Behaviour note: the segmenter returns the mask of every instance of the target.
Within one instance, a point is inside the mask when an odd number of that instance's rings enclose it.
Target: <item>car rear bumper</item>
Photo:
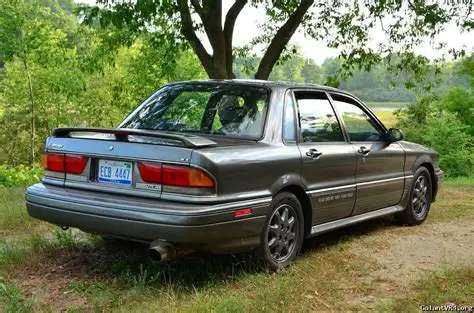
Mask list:
[[[28,188],[26,192],[26,203],[29,214],[35,218],[62,226],[75,227],[87,232],[145,242],[149,242],[159,239],[184,246],[226,250],[232,250],[259,244],[260,235],[271,200],[271,198],[256,199],[249,201],[240,201],[222,204],[198,205],[126,196],[122,196],[40,184],[36,184]],[[234,217],[234,210],[252,207],[253,215],[239,218]]]

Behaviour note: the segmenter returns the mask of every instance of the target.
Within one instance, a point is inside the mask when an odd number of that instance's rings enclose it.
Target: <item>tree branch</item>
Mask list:
[[[302,0],[300,4],[281,28],[277,32],[266,51],[260,63],[257,71],[255,75],[255,79],[268,79],[269,76],[273,67],[279,58],[283,50],[301,23],[304,16],[315,0]]]
[[[217,53],[222,53],[223,46],[222,23],[222,0],[204,0],[202,7],[199,14],[203,24],[206,34],[213,49],[214,55]],[[192,1],[196,3],[196,0]]]
[[[182,34],[190,44],[198,57],[200,61],[207,73],[209,77],[213,77],[214,73],[212,59],[211,57],[195,33],[192,20],[191,15],[187,1],[177,0],[177,4],[181,19],[181,32]]]
[[[199,1],[200,0],[191,0],[191,3],[194,8],[199,15],[201,16],[202,14],[202,7]]]
[[[226,66],[228,74],[234,79],[234,76],[232,66],[233,61],[232,46],[233,35],[235,23],[238,16],[246,4],[248,0],[236,0],[228,11],[226,15],[224,26],[225,49],[226,53]]]

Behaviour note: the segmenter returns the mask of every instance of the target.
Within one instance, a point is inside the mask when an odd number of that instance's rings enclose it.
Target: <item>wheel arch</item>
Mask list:
[[[425,162],[421,164],[420,164],[418,168],[421,167],[425,167],[428,171],[430,175],[431,180],[432,202],[435,201],[438,189],[438,183],[436,177],[435,171],[434,170],[434,166],[429,162]]]
[[[294,194],[299,200],[303,210],[304,224],[304,237],[306,238],[310,233],[312,225],[312,204],[311,200],[304,187],[296,184],[288,185],[283,187],[274,193],[274,196],[280,193],[284,192],[288,192]]]

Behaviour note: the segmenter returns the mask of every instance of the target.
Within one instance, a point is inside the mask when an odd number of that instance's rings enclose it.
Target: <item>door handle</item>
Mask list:
[[[364,154],[364,155],[369,153],[370,151],[371,150],[365,147],[366,146],[361,146],[358,150],[359,153]]]
[[[306,155],[310,157],[318,157],[323,154],[321,153],[323,152],[318,151],[318,150],[313,148],[306,152]]]

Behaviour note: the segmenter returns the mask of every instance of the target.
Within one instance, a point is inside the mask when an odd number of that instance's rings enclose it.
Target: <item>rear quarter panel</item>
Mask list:
[[[251,143],[247,145],[227,147],[219,147],[192,151],[191,164],[195,164],[209,171],[215,177],[217,184],[217,201],[239,200],[266,197],[270,197],[284,187],[290,185],[301,185],[301,156],[299,151],[296,146],[276,145],[261,143]]]
[[[300,152],[296,144],[285,144],[282,140],[283,111],[285,88],[274,88],[271,93],[264,131],[262,139],[257,142],[253,141],[231,146],[220,146],[194,150],[192,154],[190,162],[207,170],[214,176],[217,182],[217,192],[216,201],[232,201],[264,197],[270,197],[286,186],[297,185],[305,189],[301,179],[301,157]]]

